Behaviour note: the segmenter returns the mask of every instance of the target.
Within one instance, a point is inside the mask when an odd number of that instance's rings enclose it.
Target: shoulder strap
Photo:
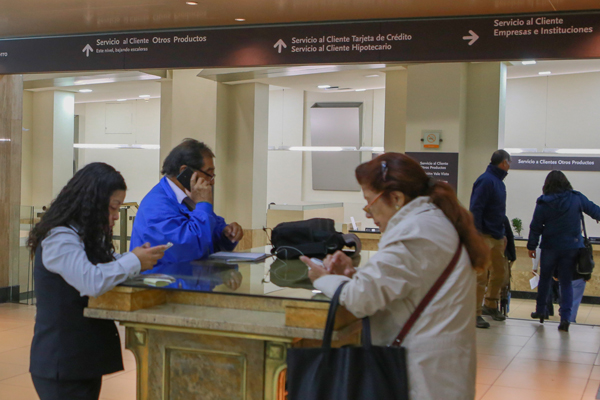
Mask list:
[[[454,269],[460,257],[462,250],[462,243],[459,242],[458,247],[451,261],[444,271],[421,301],[404,326],[392,344],[392,346],[399,347],[416,321],[446,281]]]
[[[583,228],[584,237],[586,240],[587,242],[588,238],[585,225],[584,216],[583,211],[581,214],[581,220]]]

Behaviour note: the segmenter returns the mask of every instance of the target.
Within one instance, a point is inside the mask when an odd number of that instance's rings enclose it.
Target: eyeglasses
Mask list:
[[[384,193],[385,192],[382,192],[379,194],[363,208],[363,211],[368,214],[371,214],[371,210],[370,210],[373,205]]]
[[[215,181],[214,180],[216,176],[216,174],[212,174],[212,175],[202,170],[195,170],[202,173],[208,177],[209,177],[211,181]]]

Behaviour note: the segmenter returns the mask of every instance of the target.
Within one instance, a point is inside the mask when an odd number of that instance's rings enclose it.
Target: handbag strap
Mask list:
[[[585,225],[584,216],[582,212],[581,215],[581,219],[583,228],[584,236],[584,237],[587,242],[588,238],[587,233]]]
[[[399,347],[414,324],[424,310],[434,297],[453,271],[460,257],[462,250],[462,243],[459,242],[458,247],[451,261],[440,276],[421,301],[404,326],[394,341],[391,346]]]
[[[338,287],[333,297],[332,297],[328,313],[323,339],[322,348],[330,348],[331,346],[334,325],[336,313],[339,303],[339,298],[344,285],[348,283],[348,281],[345,281]]]

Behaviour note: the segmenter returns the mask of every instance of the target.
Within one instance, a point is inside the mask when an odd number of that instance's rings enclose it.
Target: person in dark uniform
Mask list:
[[[62,190],[30,234],[28,244],[35,259],[34,268],[35,290],[37,311],[30,360],[30,370],[35,388],[41,400],[98,400],[103,375],[123,370],[120,340],[114,321],[85,318],[83,312],[88,303],[88,296],[96,297],[143,270],[152,268],[163,255],[168,246],[140,246],[123,255],[115,254],[112,239],[112,229],[119,216],[119,210],[125,199],[126,185],[122,175],[112,167],[103,163],[92,163],[77,172]]]

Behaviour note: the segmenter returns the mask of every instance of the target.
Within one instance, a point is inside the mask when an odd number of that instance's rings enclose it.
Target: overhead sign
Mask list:
[[[600,157],[584,157],[562,156],[533,156],[511,155],[511,169],[516,170],[551,170],[574,171],[600,171]]]
[[[407,152],[406,155],[418,161],[428,176],[448,183],[457,191],[458,177],[458,167],[459,153],[425,152]]]
[[[536,15],[427,19],[253,27],[219,28],[52,37],[0,39],[0,74],[13,73],[158,68],[227,67],[330,63],[358,63],[420,61],[464,61],[573,58],[600,58],[600,12],[558,13]]]

